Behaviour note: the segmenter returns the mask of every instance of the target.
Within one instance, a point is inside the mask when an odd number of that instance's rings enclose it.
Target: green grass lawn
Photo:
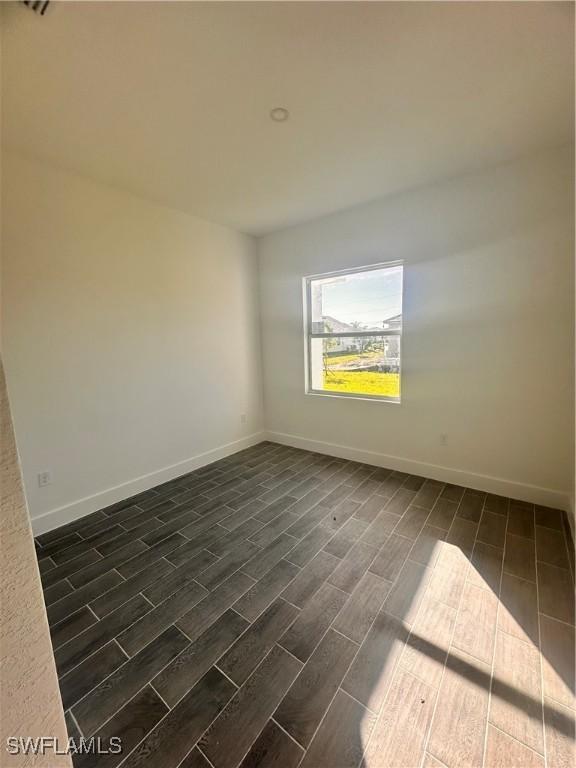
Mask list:
[[[380,351],[373,351],[361,353],[357,352],[346,353],[339,355],[329,355],[327,358],[329,366],[344,364],[354,361],[363,362],[369,362],[383,358],[381,349]]]
[[[340,371],[324,371],[323,385],[324,391],[345,392],[377,396],[400,397],[400,377],[398,373],[391,373]]]

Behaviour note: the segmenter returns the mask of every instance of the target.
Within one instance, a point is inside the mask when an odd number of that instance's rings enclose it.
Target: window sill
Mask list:
[[[324,397],[343,399],[349,399],[360,400],[385,404],[390,404],[401,405],[401,398],[397,398],[384,396],[376,396],[339,392],[335,392],[315,390],[305,390],[305,394],[309,396]]]

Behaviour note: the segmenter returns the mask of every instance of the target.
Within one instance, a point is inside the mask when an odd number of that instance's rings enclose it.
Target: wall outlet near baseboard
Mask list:
[[[39,487],[44,487],[52,484],[52,473],[49,471],[46,471],[38,473],[37,478]]]
[[[440,445],[445,446],[448,444],[448,435],[445,433],[441,433],[440,436]]]
[[[241,414],[240,416],[240,420],[241,424],[246,424],[247,422],[247,415],[245,414]]]

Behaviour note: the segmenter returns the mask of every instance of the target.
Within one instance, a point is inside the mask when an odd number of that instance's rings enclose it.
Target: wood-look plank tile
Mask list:
[[[330,514],[330,510],[319,503],[303,515],[285,531],[297,539],[303,539],[323,520]]]
[[[148,685],[140,691],[113,716],[94,736],[99,739],[103,747],[107,747],[113,737],[121,740],[122,750],[120,754],[98,754],[94,752],[81,754],[73,759],[75,768],[114,768],[129,754],[146,735],[168,712],[168,708],[158,695]]]
[[[570,571],[538,561],[537,568],[539,599],[539,610],[546,615],[571,624],[575,622],[574,587]]]
[[[371,497],[371,496],[379,491],[381,485],[380,481],[376,480],[371,477],[367,477],[363,482],[354,489],[350,497],[354,501],[363,503]]]
[[[370,567],[377,553],[375,548],[363,543],[360,539],[352,548],[342,560],[335,562],[339,563],[327,580],[331,584],[346,592],[351,594],[364,574]]]
[[[287,534],[283,534],[254,555],[249,561],[242,566],[242,571],[256,580],[260,579],[286,555],[292,550],[299,541]]]
[[[233,768],[246,754],[278,705],[301,669],[299,662],[278,646],[275,646],[258,667],[242,686],[203,736],[199,745],[201,749],[215,768]]]
[[[117,636],[117,640],[125,652],[132,656],[142,649],[171,624],[175,622],[201,600],[206,594],[206,590],[197,583],[193,582],[184,586],[154,608],[149,611],[132,625]]]
[[[389,581],[394,581],[399,573],[414,543],[412,540],[394,533],[387,540],[370,566],[369,571]]]
[[[416,493],[405,488],[401,488],[393,494],[390,500],[385,507],[385,511],[396,516],[402,517],[413,502],[416,495]]]
[[[44,589],[43,592],[44,601],[46,606],[50,606],[54,603],[60,600],[71,593],[74,590],[67,580],[63,579],[51,586]]]
[[[309,563],[335,536],[334,531],[321,524],[319,524],[308,533],[284,558],[298,567],[303,567]]]
[[[263,527],[261,522],[253,518],[249,518],[237,527],[217,539],[212,543],[206,544],[206,549],[219,557],[229,553],[233,549],[244,539],[249,538]]]
[[[560,532],[550,528],[541,526],[536,526],[536,546],[537,560],[562,568],[569,569],[569,564],[567,548],[563,532]]]
[[[361,644],[380,610],[392,586],[391,582],[386,581],[367,571],[362,578],[333,623],[334,628],[355,642]]]
[[[575,725],[576,719],[574,711],[567,708],[550,699],[544,698],[545,737],[547,764],[549,768],[572,768],[575,760],[576,729]]]
[[[456,621],[457,610],[428,596],[424,600],[413,627],[400,661],[399,665],[433,688],[437,688],[440,683],[444,665],[449,649]]]
[[[177,625],[193,641],[205,631],[249,589],[254,585],[254,580],[239,572],[223,582],[177,621]]]
[[[51,569],[41,574],[41,581],[44,589],[55,584],[62,579],[68,578],[74,586],[76,586],[70,577],[86,568],[90,565],[98,563],[102,560],[102,556],[95,550],[89,550],[89,551],[72,560]],[[141,544],[142,549],[146,546]],[[134,542],[135,545],[139,543]]]
[[[172,626],[163,633],[104,680],[80,702],[74,706],[73,713],[85,736],[91,735],[109,718],[123,706],[164,667],[189,645],[189,641],[176,627]]]
[[[146,545],[140,540],[136,540],[119,549],[104,558],[99,555],[98,559],[91,560],[86,562],[87,567],[73,573],[69,576],[69,580],[74,587],[78,588],[84,585],[108,571],[114,569],[118,570],[122,576],[127,577],[124,568],[132,560],[148,549]],[[86,558],[89,553],[87,553],[80,558]]]
[[[290,496],[282,496],[265,507],[260,511],[255,514],[255,518],[262,523],[262,525],[270,522],[276,518],[277,516],[285,514],[295,503],[296,499]],[[264,502],[266,497],[261,497]]]
[[[420,490],[426,481],[426,478],[414,475],[409,475],[405,480],[402,487],[403,487],[416,492]]]
[[[446,766],[438,760],[428,753],[426,751],[422,765],[422,768],[446,768]]]
[[[441,496],[440,496],[434,505],[427,520],[427,524],[448,531],[456,514],[458,504],[455,502]]]
[[[532,581],[536,582],[536,571],[534,542],[529,539],[507,533],[503,571],[507,573]]]
[[[471,554],[476,538],[478,524],[470,520],[463,519],[457,515],[450,528],[446,541],[451,544],[459,548],[463,554],[467,555]]]
[[[457,513],[457,517],[479,524],[484,503],[485,494],[479,494],[468,489],[466,489],[458,508]]]
[[[535,521],[536,525],[551,528],[563,532],[563,513],[561,510],[537,505],[535,507]]]
[[[215,524],[223,522],[234,517],[234,512],[230,507],[217,505],[217,499],[209,503],[216,507],[209,512],[205,511],[200,519],[194,520],[178,531],[181,535],[191,540],[195,540],[201,534],[213,527]]]
[[[485,510],[483,511],[477,535],[477,540],[486,544],[500,548],[504,548],[507,521],[506,516]]]
[[[299,518],[311,509],[317,505],[320,500],[324,497],[324,493],[316,488],[308,493],[294,504],[290,508],[290,514],[296,515]]]
[[[109,571],[98,578],[90,582],[72,593],[68,593],[65,597],[47,608],[47,614],[49,623],[54,624],[90,602],[94,599],[114,588],[123,581],[120,575],[115,571]],[[97,612],[96,616],[101,616]]]
[[[71,707],[110,674],[116,670],[119,666],[127,661],[128,657],[113,639],[80,664],[59,679],[59,685],[64,709]]]
[[[545,696],[573,709],[576,709],[575,683],[575,631],[574,627],[540,614],[541,648],[542,652],[541,661]]]
[[[141,540],[150,547],[158,543],[172,534],[178,532],[183,531],[193,524],[198,524],[204,521],[198,519],[198,513],[191,509],[184,509],[178,514],[174,514],[169,521],[160,526],[159,525],[142,536]],[[187,536],[187,532],[182,534]]]
[[[484,509],[490,512],[504,516],[507,516],[509,507],[509,498],[493,494],[487,494],[485,500]]]
[[[173,534],[179,539],[176,547],[171,547],[171,550],[164,556],[168,561],[177,567],[181,566],[193,557],[216,542],[221,538],[227,534],[228,530],[220,524],[216,523],[199,534],[192,540],[187,540],[180,534]],[[161,548],[163,544],[173,537],[169,537],[155,547]]]
[[[466,579],[467,569],[452,569],[437,565],[434,569],[429,579],[428,588],[426,595],[434,598],[444,603],[453,608],[458,608]]]
[[[173,707],[198,681],[241,635],[249,627],[249,623],[236,613],[229,609],[204,632],[198,637],[167,666],[154,677],[152,684],[169,706]]]
[[[433,568],[443,547],[442,543],[445,539],[447,534],[445,530],[426,524],[422,529],[415,541],[409,555],[408,559]]]
[[[538,619],[537,592],[535,583],[518,578],[510,574],[504,573],[502,579],[498,617],[498,628],[503,631],[520,639],[538,646],[539,642],[538,635]]]
[[[329,629],[303,668],[298,677],[280,704],[274,715],[277,722],[299,743],[307,748],[312,738],[357,651],[357,646],[345,637]]]
[[[465,491],[465,488],[457,485],[451,484],[446,484],[441,494],[440,498],[448,500],[457,504],[460,502]]]
[[[121,768],[176,768],[188,754],[211,722],[228,703],[237,689],[217,669],[212,668],[206,674],[158,724],[129,756],[123,764]]]
[[[510,505],[508,517],[508,533],[527,538],[534,539],[534,507],[530,504],[525,504],[520,502],[512,501]]]
[[[273,520],[250,536],[250,540],[262,547],[265,547],[277,538],[295,523],[300,518],[291,512],[286,512]]]
[[[407,559],[384,604],[384,611],[402,620],[406,625],[411,625],[416,617],[420,604],[426,591],[432,571],[433,570]]]
[[[429,515],[429,510],[411,505],[406,511],[394,529],[395,533],[415,540],[418,536],[424,525]]]
[[[449,768],[460,768],[460,766],[482,766],[487,722],[491,667],[463,653],[452,650],[448,657],[446,666],[438,694],[440,705],[436,708],[430,732],[427,750]]]
[[[489,722],[543,755],[544,748],[542,714],[542,696],[540,680],[540,663],[538,651],[534,646],[513,636],[499,631],[496,637],[491,700],[489,714]]]
[[[334,570],[339,563],[343,562],[326,553],[321,551],[305,566],[287,588],[283,591],[282,596],[291,603],[302,608],[305,604],[322,585]]]
[[[119,633],[131,625],[149,611],[151,606],[142,596],[137,595],[118,609],[93,625],[58,649],[55,653],[55,661],[59,675],[63,675],[111,640]]]
[[[500,730],[489,724],[488,728],[485,759],[484,764],[485,768],[544,768],[544,761],[543,757]]]
[[[111,553],[105,550],[106,544],[117,538],[124,538],[126,531],[124,528],[118,525],[110,527],[79,541],[72,546],[52,556],[60,564],[72,559],[93,548],[96,549],[103,555]],[[125,539],[122,543],[128,543],[129,539]]]
[[[87,606],[84,606],[50,627],[50,632],[53,648],[56,649],[76,636],[96,622],[97,618]]]
[[[155,580],[155,583],[142,590],[144,596],[154,604],[157,605],[170,596],[179,589],[186,585],[191,583],[196,577],[212,564],[217,561],[217,557],[207,550],[202,550],[201,552],[177,568],[169,565],[169,570],[164,572],[161,578]],[[156,571],[157,565],[154,570]]]
[[[274,721],[270,720],[254,743],[239,767],[242,768],[295,768],[299,764],[304,752]]]
[[[464,588],[453,639],[454,647],[488,664],[492,661],[494,647],[497,610],[497,597],[488,590],[477,587],[468,582]]]
[[[49,557],[45,557],[38,560],[38,565],[40,573],[44,574],[56,567],[55,566],[55,562]]]
[[[307,660],[320,640],[347,600],[346,594],[328,584],[324,584],[308,602],[300,614],[286,631],[278,642],[283,647],[302,662]]]
[[[430,510],[432,510],[444,487],[443,483],[433,480],[426,480],[425,482],[416,495],[413,502],[414,505],[420,507]]]
[[[354,513],[354,517],[367,523],[371,523],[378,515],[389,501],[389,498],[375,493],[359,506]]]
[[[308,750],[300,768],[317,768],[322,765],[333,766],[340,768],[356,768],[362,757],[364,746],[368,741],[374,724],[375,717],[360,704],[341,690],[337,693]]]
[[[376,618],[342,684],[342,688],[352,696],[374,712],[378,712],[390,685],[393,674],[409,634],[408,630],[402,621],[394,617],[381,612]]]
[[[278,640],[295,620],[299,613],[298,609],[278,597],[237,641],[230,648],[220,660],[218,666],[235,684],[242,685],[248,678]]]
[[[322,524],[334,533],[342,528],[352,517],[354,513],[359,507],[359,503],[346,499],[335,507],[331,509],[330,513],[322,522]]]
[[[206,757],[201,752],[198,747],[194,747],[179,765],[178,768],[212,768]]]
[[[491,590],[495,595],[499,594],[503,562],[503,550],[497,547],[477,541],[472,554],[470,567],[468,573],[468,581],[473,584],[479,587]]]
[[[380,768],[393,768],[409,766],[419,766],[423,758],[426,739],[433,714],[436,697],[435,690],[404,669],[398,669],[395,675],[382,712],[375,725],[365,751],[364,764],[367,766],[376,765]]]
[[[150,548],[144,546],[140,548],[135,556],[131,556],[123,561],[119,558],[119,564],[115,566],[119,573],[126,579],[128,579],[146,568],[152,567],[156,568],[159,560],[186,543],[187,540],[179,534],[173,534]],[[118,553],[114,553],[109,557],[113,557]]]
[[[55,554],[55,562],[65,562],[58,560],[57,555],[65,550],[71,548],[76,544],[82,542],[82,538],[76,530],[50,543],[45,544],[41,551],[41,557],[48,557]],[[86,548],[89,549],[90,545]]]
[[[281,560],[241,597],[234,603],[233,608],[249,621],[254,621],[280,594],[290,583],[300,571],[298,567],[285,560]]]
[[[139,593],[149,585],[157,580],[161,581],[161,579],[175,569],[165,560],[160,559],[154,564],[154,568],[140,571],[127,580],[122,582],[116,587],[102,595],[90,603],[90,607],[96,614],[99,618],[103,618],[135,595]],[[94,582],[90,582],[88,586]]]
[[[81,518],[37,536],[36,540],[43,550],[51,543],[53,543],[78,530],[102,520],[106,520],[106,515],[101,511],[97,511]]]
[[[366,529],[361,536],[359,540],[376,550],[383,546],[395,529],[400,519],[397,515],[391,513],[384,509],[378,516]]]
[[[261,551],[259,547],[248,540],[244,540],[226,555],[200,574],[197,579],[200,584],[210,590],[212,590],[232,575],[257,553]]]

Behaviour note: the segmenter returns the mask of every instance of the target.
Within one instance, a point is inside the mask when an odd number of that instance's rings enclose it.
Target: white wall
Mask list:
[[[573,281],[572,274],[573,235],[572,159],[568,148],[391,197],[259,239],[266,428],[285,442],[358,458],[544,503],[566,505],[572,478]],[[301,282],[304,275],[396,259],[405,260],[402,404],[305,395]],[[439,433],[448,433],[448,446],[440,446]]]
[[[51,167],[13,155],[5,157],[3,171],[3,266],[4,314],[3,345],[9,390],[29,504],[36,531],[46,529],[184,472],[205,461],[219,457],[220,451],[196,461],[189,460],[234,442],[227,450],[238,450],[262,429],[260,350],[255,246],[252,239],[226,228],[148,202]],[[47,469],[53,473],[53,485],[39,489],[36,474]]]

